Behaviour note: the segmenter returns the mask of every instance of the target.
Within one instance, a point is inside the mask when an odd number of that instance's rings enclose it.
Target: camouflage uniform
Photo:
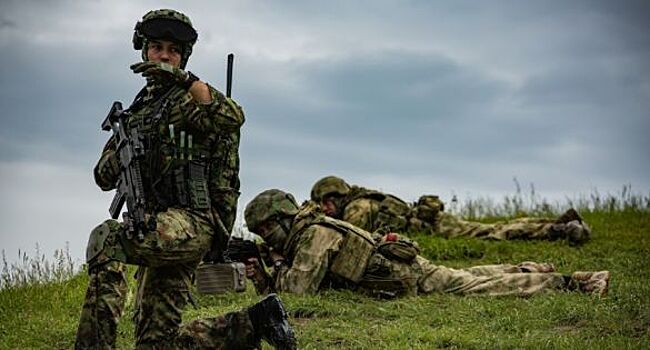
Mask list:
[[[282,253],[286,260],[285,264],[279,265],[273,276],[274,289],[301,294],[315,293],[322,288],[335,287],[358,289],[379,296],[415,295],[438,292],[466,295],[478,294],[487,295],[515,295],[524,296],[538,293],[578,288],[578,280],[555,272],[552,265],[528,262],[517,265],[494,265],[480,266],[464,269],[454,269],[434,264],[418,254],[417,246],[399,245],[404,239],[393,242],[383,242],[372,246],[366,251],[361,247],[357,253],[345,255],[347,269],[361,267],[363,271],[358,280],[351,280],[345,276],[345,271],[335,268],[352,236],[359,235],[371,236],[369,233],[342,221],[326,217],[315,202],[307,202],[293,218]],[[257,202],[265,200],[274,189],[260,193],[246,208],[246,222],[254,233],[265,221],[256,219],[256,212],[261,209]],[[384,244],[398,244],[398,254],[390,254],[380,248]]]
[[[579,244],[589,239],[590,229],[578,214],[573,210],[568,211],[566,216],[561,219],[529,218],[522,218],[490,224],[465,220],[444,211],[444,204],[437,196],[429,195],[424,195],[415,203],[408,203],[392,195],[356,186],[349,186],[347,191],[341,191],[342,196],[335,200],[340,207],[338,218],[370,232],[384,233],[389,231],[402,233],[417,232],[424,232],[449,238],[454,237],[466,237],[502,240],[522,239],[531,240],[546,240],[567,239],[571,243]],[[318,188],[323,179],[314,185],[312,192],[312,200],[319,201]],[[328,177],[324,180],[344,181],[335,177]],[[571,221],[575,222],[568,226]]]
[[[227,345],[232,348],[253,348],[260,337],[255,334],[247,311],[234,312],[219,317],[196,320],[181,326],[181,313],[188,301],[194,270],[212,244],[219,217],[230,230],[234,221],[239,184],[238,174],[239,160],[238,156],[239,130],[244,121],[243,111],[235,102],[212,87],[208,86],[212,102],[208,104],[197,103],[187,89],[175,84],[162,84],[158,81],[150,80],[129,109],[128,128],[138,128],[145,138],[145,158],[140,165],[145,191],[147,219],[155,218],[155,229],[145,233],[143,241],[126,235],[124,224],[109,219],[92,231],[87,252],[90,280],[81,314],[75,348],[109,349],[114,347],[117,324],[122,313],[127,291],[126,264],[138,265],[138,286],[135,304],[136,344],[138,348],[222,348]],[[111,136],[94,171],[96,184],[105,191],[115,189],[120,167],[116,152],[115,140]],[[181,20],[189,24],[187,17],[173,10],[158,10],[145,14],[144,21],[150,15]],[[185,66],[192,45],[185,43],[181,68]],[[196,180],[207,185],[207,194],[196,190]],[[200,174],[186,175],[197,168]]]

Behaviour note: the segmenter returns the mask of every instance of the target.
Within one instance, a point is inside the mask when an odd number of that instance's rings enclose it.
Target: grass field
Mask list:
[[[295,328],[301,349],[581,349],[650,349],[650,216],[647,204],[623,205],[594,207],[592,202],[591,209],[583,208],[582,214],[593,229],[593,240],[582,247],[571,247],[564,242],[494,242],[460,239],[445,239],[427,236],[414,237],[423,248],[423,255],[441,265],[456,267],[498,263],[514,263],[527,260],[553,262],[560,272],[567,273],[577,270],[610,270],[612,274],[609,295],[602,299],[576,293],[545,294],[527,298],[505,297],[463,297],[448,295],[431,295],[392,300],[378,300],[344,291],[329,291],[313,296],[302,297],[286,294],[280,294],[292,316],[290,320]],[[72,347],[87,278],[83,272],[67,280],[6,286],[0,293],[0,349],[66,349]],[[204,297],[197,296],[199,309],[188,308],[183,316],[185,320],[214,315],[238,309],[259,300],[250,286],[246,293]],[[133,349],[132,301],[131,297],[119,329],[118,348]],[[497,218],[482,218],[491,221]]]

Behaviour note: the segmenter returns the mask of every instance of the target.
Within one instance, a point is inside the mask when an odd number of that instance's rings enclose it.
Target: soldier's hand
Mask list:
[[[185,71],[170,64],[162,62],[156,62],[148,61],[146,62],[141,62],[134,64],[130,67],[135,74],[141,74],[146,78],[158,82],[173,82],[185,87],[190,81],[192,76],[189,72]]]
[[[97,168],[97,174],[105,183],[115,184],[120,174],[120,164],[117,155],[114,151],[107,151],[102,157],[98,163]]]
[[[271,250],[269,254],[270,256],[270,260],[274,263],[277,261],[283,261],[285,260],[284,256],[283,256],[275,251]]]
[[[260,263],[258,259],[256,258],[249,258],[244,262],[246,271],[246,276],[251,279],[256,279],[254,278],[257,274],[262,272],[262,268]]]
[[[269,290],[272,286],[272,282],[270,280],[270,276],[268,276],[266,272],[257,258],[249,258],[244,262],[246,267],[246,277],[250,279],[253,283],[258,294],[268,294]]]
[[[267,276],[260,263],[257,258],[250,258],[245,262],[246,276],[247,278],[251,279],[256,286],[261,286],[265,284],[267,279]]]

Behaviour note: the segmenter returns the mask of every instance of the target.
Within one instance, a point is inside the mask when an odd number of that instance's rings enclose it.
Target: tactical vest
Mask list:
[[[306,229],[313,225],[320,225],[335,230],[344,237],[338,253],[334,258],[329,268],[330,273],[347,281],[351,281],[356,283],[360,280],[364,273],[371,255],[375,249],[375,243],[370,233],[346,222],[328,217],[324,214],[316,213],[315,204],[312,208],[308,207],[296,218],[299,223],[292,232],[285,246],[285,252],[294,249],[293,245],[297,243],[299,238]]]
[[[207,179],[211,161],[210,150],[214,137],[199,130],[187,120],[188,112],[183,109],[192,97],[186,91],[173,85],[162,93],[147,100],[140,94],[129,110],[130,116],[127,122],[129,128],[137,128],[141,136],[145,150],[145,156],[140,164],[146,200],[151,211],[161,211],[173,206],[198,210],[207,210],[211,207]]]

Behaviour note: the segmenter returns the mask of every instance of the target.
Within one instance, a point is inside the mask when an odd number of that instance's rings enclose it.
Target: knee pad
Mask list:
[[[126,262],[126,258],[119,239],[119,235],[121,231],[121,226],[116,220],[107,220],[92,230],[89,239],[86,250],[86,262],[90,268],[97,265],[113,260],[124,262]]]

